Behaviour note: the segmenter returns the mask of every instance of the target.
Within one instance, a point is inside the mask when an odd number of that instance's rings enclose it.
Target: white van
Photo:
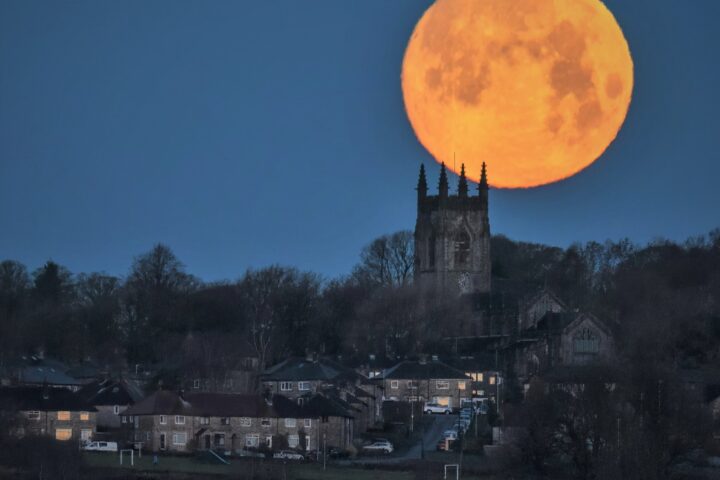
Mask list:
[[[118,452],[118,447],[117,442],[94,441],[86,444],[82,446],[82,449],[88,451],[95,451]]]

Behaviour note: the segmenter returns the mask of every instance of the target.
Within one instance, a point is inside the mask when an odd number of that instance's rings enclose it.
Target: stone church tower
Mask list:
[[[463,163],[456,195],[449,195],[448,182],[445,166],[442,164],[438,196],[429,196],[424,166],[421,166],[417,190],[417,218],[414,236],[415,240],[415,282],[423,288],[437,289],[449,294],[455,295],[490,291],[491,266],[490,253],[490,232],[488,210],[488,187],[485,163],[483,164],[477,195],[470,195]]]

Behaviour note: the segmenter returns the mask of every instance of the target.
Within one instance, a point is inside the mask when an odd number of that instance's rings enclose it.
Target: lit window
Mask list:
[[[458,389],[461,390],[465,390],[466,388],[466,382],[464,381],[459,381],[458,384]]]
[[[271,427],[271,419],[267,418],[262,418],[261,421],[261,426],[264,427]]]
[[[28,420],[35,421],[41,420],[40,419],[40,412],[38,411],[29,411],[28,410],[27,415]]]
[[[173,445],[182,446],[186,445],[187,441],[187,434],[184,432],[176,432],[178,433],[173,433]]]
[[[280,382],[280,390],[283,391],[291,391],[292,389],[292,382]]]
[[[89,419],[89,413],[87,412],[80,412],[80,420],[83,421],[88,421]]]
[[[399,381],[395,380],[392,380],[391,383],[391,389],[398,389],[399,387]]]
[[[308,391],[311,389],[310,384],[310,382],[299,382],[298,387],[300,391]]]
[[[250,427],[252,424],[252,419],[247,417],[241,417],[240,420],[240,426],[245,427]]]
[[[304,419],[304,427],[307,428],[311,428],[312,424],[312,419]]]
[[[72,429],[66,428],[58,428],[57,430],[56,428],[55,436],[56,440],[62,441],[66,441],[71,439],[72,437]]]
[[[444,390],[449,389],[449,382],[447,381],[437,381],[436,384],[436,388]]]
[[[490,385],[494,385],[496,382],[496,377],[494,376],[490,376],[489,379],[489,383]]]
[[[175,424],[178,425],[184,425],[185,423],[185,416],[177,415],[175,417]]]
[[[69,411],[61,411],[57,412],[57,419],[60,421],[68,421],[71,419],[71,415]]]
[[[291,428],[297,427],[296,426],[296,419],[292,418],[286,418],[285,421],[285,426]]]
[[[166,416],[164,415],[160,415],[159,418],[159,422],[161,425],[165,425],[167,422]]]

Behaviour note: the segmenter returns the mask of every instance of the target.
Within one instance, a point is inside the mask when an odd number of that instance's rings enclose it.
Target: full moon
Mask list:
[[[402,70],[402,89],[407,115],[418,139],[435,159],[457,173],[464,162],[468,178],[478,181],[482,162],[487,162],[490,185],[503,188],[535,187],[572,176],[595,161],[615,138],[627,114],[633,87],[633,65],[627,42],[612,13],[598,0],[438,0],[425,13],[415,28],[405,53]]]

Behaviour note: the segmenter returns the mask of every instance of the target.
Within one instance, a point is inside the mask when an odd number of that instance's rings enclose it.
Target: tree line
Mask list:
[[[412,232],[402,231],[375,239],[360,252],[359,262],[348,276],[328,280],[315,273],[278,265],[248,270],[235,281],[206,283],[189,273],[169,247],[160,243],[134,259],[125,278],[99,273],[74,273],[51,260],[31,273],[22,263],[11,260],[0,261],[0,355],[5,359],[43,349],[45,353],[74,363],[89,358],[101,364],[120,368],[140,364],[152,364],[184,355],[185,361],[208,357],[231,364],[251,355],[259,360],[259,369],[289,355],[304,355],[309,352],[363,358],[370,354],[404,357],[420,353],[449,351],[442,340],[468,312],[460,302],[418,291],[413,284],[414,253]],[[636,363],[656,363],[658,357],[668,361],[704,363],[716,357],[716,339],[720,329],[718,302],[720,287],[720,231],[680,243],[658,240],[642,247],[627,240],[576,244],[564,248],[514,241],[498,234],[491,239],[493,285],[519,298],[544,286],[554,291],[573,308],[583,309],[621,325],[620,350]]]

